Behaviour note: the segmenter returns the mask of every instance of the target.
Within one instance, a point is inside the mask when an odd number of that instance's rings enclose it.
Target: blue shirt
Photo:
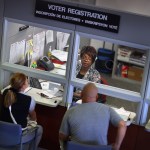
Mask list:
[[[109,124],[110,122],[115,126],[117,126],[120,121],[122,120],[120,116],[111,108],[106,105],[95,102],[90,102],[92,103],[84,103],[71,108],[66,112],[63,119],[61,125],[60,130],[59,132],[69,136],[71,136],[71,140],[82,143],[86,144],[97,145],[107,145],[107,136]]]

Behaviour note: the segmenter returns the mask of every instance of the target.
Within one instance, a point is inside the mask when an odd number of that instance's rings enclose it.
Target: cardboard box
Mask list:
[[[124,57],[130,57],[130,56],[132,52],[130,49],[121,47],[122,48],[118,48],[118,55]]]
[[[138,81],[142,81],[143,73],[143,68],[134,66],[132,66],[128,68],[128,78],[134,80]]]

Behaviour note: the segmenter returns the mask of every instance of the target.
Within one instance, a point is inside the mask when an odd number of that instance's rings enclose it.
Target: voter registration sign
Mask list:
[[[52,2],[43,0],[38,0],[36,1],[35,12],[35,16],[49,19],[52,19],[65,22],[68,23],[72,23],[76,25],[79,25],[94,28],[111,32],[118,33],[119,29],[120,17],[119,15],[112,14],[94,10],[87,9],[79,7],[72,6],[70,5],[66,5],[59,3]]]

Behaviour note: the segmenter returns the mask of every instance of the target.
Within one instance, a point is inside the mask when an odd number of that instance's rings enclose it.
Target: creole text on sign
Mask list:
[[[112,14],[102,12],[98,11],[81,8],[73,6],[66,5],[52,2],[38,0],[36,3],[35,14],[35,16],[45,18],[52,19],[65,22],[71,23],[88,27],[95,28],[111,32],[118,33],[119,30],[120,16]]]

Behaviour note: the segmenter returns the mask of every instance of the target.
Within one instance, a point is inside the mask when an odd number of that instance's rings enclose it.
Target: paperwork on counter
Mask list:
[[[132,123],[134,118],[135,118],[136,114],[136,113],[128,111],[127,111],[122,107],[118,109],[118,108],[111,107],[121,116],[121,118],[125,121],[126,121],[127,126],[131,124]]]
[[[149,132],[150,132],[150,118],[145,126],[145,130]]]

